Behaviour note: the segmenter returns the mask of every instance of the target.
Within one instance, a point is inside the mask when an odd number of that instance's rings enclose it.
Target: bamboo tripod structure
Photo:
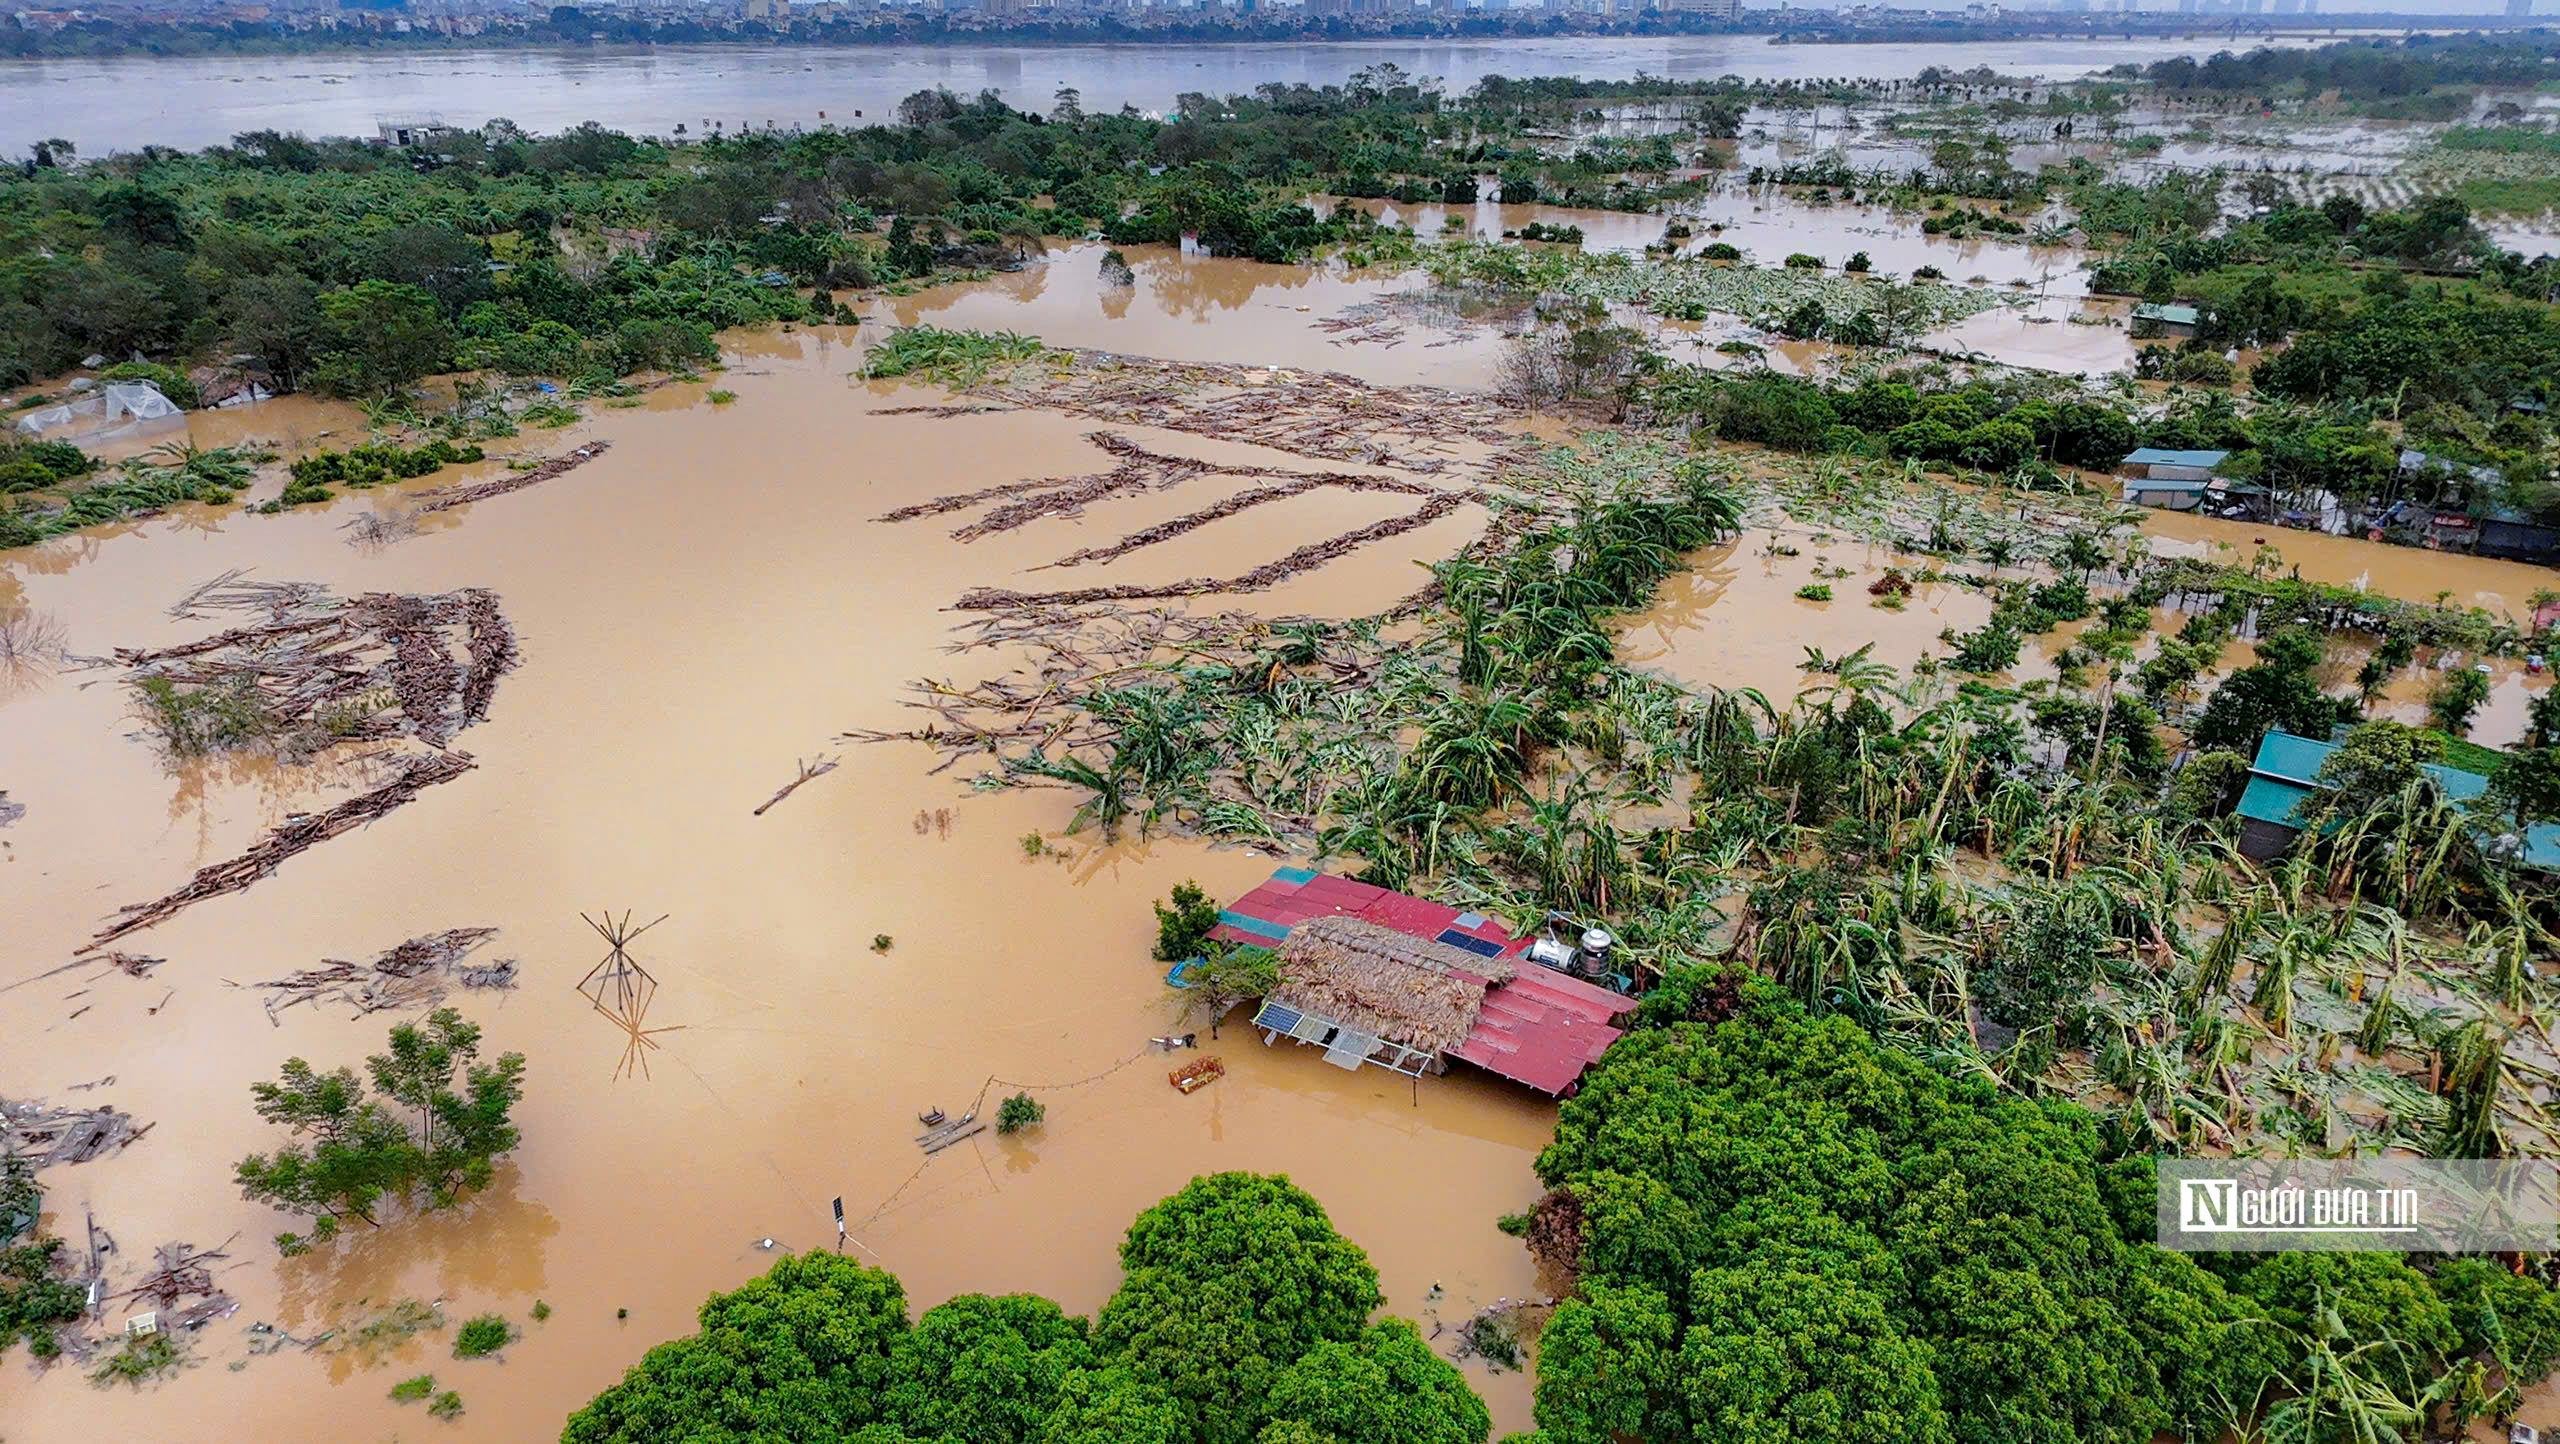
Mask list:
[[[628,952],[631,941],[668,919],[666,914],[635,929],[628,909],[618,920],[609,910],[599,910],[598,918],[582,913],[580,918],[608,942],[609,952],[577,985],[593,1006],[625,1031],[628,1042],[614,1073],[616,1081],[635,1073],[645,1078],[649,1076],[647,1053],[661,1046],[654,1035],[675,1030],[682,1025],[654,1028],[644,1027],[646,1011],[658,987],[657,979]]]

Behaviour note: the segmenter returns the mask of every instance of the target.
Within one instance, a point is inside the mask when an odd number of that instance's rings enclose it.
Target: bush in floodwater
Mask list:
[[[1784,260],[1784,267],[1788,269],[1821,270],[1826,264],[1821,257],[1807,253],[1792,253]]]
[[[1863,274],[1872,270],[1872,261],[1867,251],[1859,250],[1844,265],[1844,270],[1850,273]]]
[[[178,1368],[184,1360],[175,1342],[167,1332],[155,1332],[147,1335],[128,1336],[122,1348],[89,1373],[91,1383],[103,1388],[120,1382],[136,1385]]]
[[[321,451],[291,462],[289,493],[305,487],[318,494],[308,499],[326,499],[328,486],[341,485],[360,490],[392,481],[429,475],[447,465],[479,462],[486,457],[481,447],[439,439],[414,448],[378,444],[357,446],[344,451]]]
[[[1829,602],[1833,599],[1832,589],[1825,583],[1809,583],[1797,589],[1794,595],[1798,598],[1811,601]]]
[[[1040,1124],[1045,1117],[1045,1106],[1034,1100],[1025,1093],[1018,1093],[1003,1100],[998,1111],[997,1128],[999,1134],[1009,1135]]]
[[[1156,960],[1171,963],[1201,955],[1210,931],[1218,925],[1218,907],[1195,881],[1187,880],[1173,888],[1169,903],[1154,903],[1154,911],[1159,924],[1159,934],[1154,951]]]
[[[437,1395],[428,1406],[427,1412],[436,1418],[449,1420],[460,1415],[465,1410],[458,1391],[447,1390]]]
[[[1739,261],[1743,255],[1739,248],[1727,242],[1717,241],[1704,246],[1698,253],[1701,259],[1712,261]]]
[[[869,352],[861,374],[866,378],[908,377],[948,385],[968,385],[984,377],[993,367],[1034,358],[1045,349],[1037,339],[1013,333],[950,330],[926,324],[896,328]]]
[[[265,698],[251,679],[240,677],[200,687],[183,689],[167,678],[149,677],[137,684],[144,716],[174,754],[192,756],[244,746],[273,734],[275,723]]]
[[[458,1331],[453,1348],[453,1356],[460,1359],[472,1359],[486,1356],[504,1348],[517,1337],[515,1328],[505,1317],[490,1312],[467,1320]]]
[[[389,1396],[392,1400],[405,1403],[416,1402],[428,1398],[435,1391],[435,1378],[429,1374],[421,1374],[402,1381],[390,1389]]]

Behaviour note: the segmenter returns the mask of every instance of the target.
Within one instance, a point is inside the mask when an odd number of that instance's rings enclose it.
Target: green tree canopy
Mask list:
[[[812,1254],[788,1258],[734,1292],[713,1295],[699,1311],[700,1333],[653,1348],[625,1377],[569,1419],[562,1437],[565,1444],[720,1444],[840,1437],[878,1421],[895,1377],[893,1358],[906,1330],[903,1290],[894,1276],[837,1255]]]
[[[1484,1444],[1491,1420],[1458,1372],[1401,1321],[1368,1322],[1381,1297],[1365,1254],[1334,1232],[1318,1202],[1282,1177],[1232,1173],[1202,1177],[1138,1216],[1121,1248],[1126,1277],[1094,1328],[1034,1295],[955,1297],[907,1325],[902,1291],[894,1277],[831,1254],[788,1258],[763,1277],[704,1304],[701,1333],[660,1346],[568,1422],[563,1444],[722,1444],[823,1439],[882,1444]]]

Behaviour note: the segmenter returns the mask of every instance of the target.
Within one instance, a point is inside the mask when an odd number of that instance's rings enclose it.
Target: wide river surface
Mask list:
[[[1165,111],[1186,90],[1225,96],[1272,82],[1339,83],[1363,68],[1388,63],[1462,91],[1487,75],[1629,77],[1640,72],[1673,78],[1912,77],[1931,66],[2069,79],[2116,65],[2224,49],[2227,38],[1851,46],[1773,44],[1767,36],[1606,37],[1464,41],[1092,46],[663,47],[80,59],[0,62],[0,149],[16,155],[37,138],[64,137],[90,157],[152,144],[199,148],[265,128],[316,135],[371,135],[380,120],[438,120],[471,127],[501,115],[531,130],[552,131],[590,120],[636,132],[851,123],[883,119],[906,94],[939,85],[967,95],[992,87],[1018,107],[1047,110],[1060,87],[1077,89],[1084,107]]]

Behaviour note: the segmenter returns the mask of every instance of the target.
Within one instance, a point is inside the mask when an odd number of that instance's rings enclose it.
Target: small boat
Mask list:
[[[945,1121],[945,1114],[940,1108],[934,1107],[919,1113],[918,1118],[920,1124],[930,1127],[941,1124]]]

